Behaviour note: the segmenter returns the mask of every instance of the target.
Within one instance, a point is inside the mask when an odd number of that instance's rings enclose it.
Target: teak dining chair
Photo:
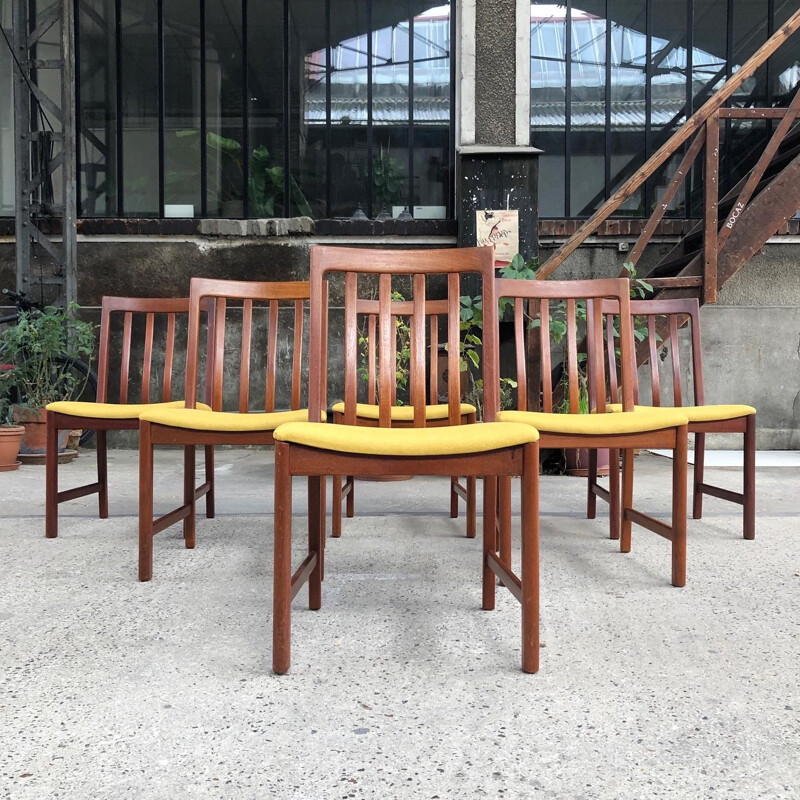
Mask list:
[[[195,547],[195,495],[192,491],[195,478],[195,446],[273,444],[273,432],[278,425],[292,420],[307,420],[308,411],[301,407],[304,306],[309,297],[309,282],[250,282],[193,278],[190,285],[188,346],[186,376],[186,409],[154,409],[140,415],[139,579],[146,582],[152,578],[153,536],[182,519],[185,547]],[[167,514],[153,519],[153,455],[155,445],[182,445],[184,449],[184,504]],[[292,331],[288,400],[289,410],[276,410],[279,388],[278,377],[279,313],[285,306],[291,322],[282,329]],[[211,303],[211,333],[206,378],[211,409],[196,408],[200,329],[200,311],[205,303]],[[241,333],[237,364],[226,364],[226,327],[229,300],[238,302],[241,313]],[[251,360],[263,357],[266,373],[263,400],[258,413],[250,410]],[[225,412],[225,387],[237,383],[237,411]],[[253,341],[255,332],[265,333],[266,347],[259,338],[254,354]],[[238,381],[232,383],[230,375],[238,375]]]
[[[750,405],[734,404],[705,404],[703,380],[699,301],[695,298],[636,300],[630,302],[630,314],[641,321],[643,333],[646,325],[646,337],[639,345],[649,364],[648,368],[636,369],[636,351],[631,347],[632,369],[639,379],[634,384],[634,401],[637,409],[674,408],[689,419],[689,432],[695,434],[693,489],[693,518],[702,518],[703,494],[709,495],[743,506],[743,535],[747,540],[755,538],[755,445],[756,409]],[[705,436],[709,433],[743,433],[743,488],[741,493],[704,483]],[[617,379],[617,362],[618,332],[613,321],[620,310],[612,300],[601,304],[606,323],[606,354],[609,367],[612,404],[619,404],[619,387]],[[689,322],[689,334],[684,340],[688,348],[688,376],[692,393],[685,391],[684,371],[678,334],[679,329],[684,322]],[[593,515],[597,486],[595,473],[589,471],[589,513]],[[659,353],[664,347],[669,349],[669,363],[663,392]],[[640,388],[648,394],[651,406],[639,406]],[[671,393],[672,406],[661,405]],[[683,405],[688,395],[692,405]],[[610,410],[616,410],[619,405],[610,405]]]
[[[355,424],[376,428],[380,416],[378,364],[378,334],[379,302],[373,298],[357,298],[355,311],[358,340],[363,402],[357,402]],[[424,417],[427,428],[450,425],[448,404],[439,402],[439,393],[443,379],[439,353],[446,353],[449,345],[447,326],[441,324],[447,317],[447,300],[427,300],[425,305],[426,325],[426,351],[428,355],[428,392]],[[406,365],[397,359],[398,346],[406,352],[411,338],[408,323],[414,312],[413,303],[393,296],[390,302],[391,316],[389,344],[389,358],[398,364],[398,372]],[[460,497],[466,504],[466,534],[469,539],[476,536],[476,478],[467,476],[465,485],[452,476],[450,488],[450,517],[458,517]],[[341,535],[342,501],[346,499],[346,512],[348,517],[354,517],[355,477],[333,475],[332,536],[337,538]],[[415,427],[414,408],[408,405],[408,397],[401,398],[407,405],[398,405],[397,380],[392,378],[389,387],[391,407],[390,411],[391,427]],[[460,406],[460,424],[475,423],[477,410],[474,405],[462,402]],[[332,404],[331,409],[334,423],[341,424],[345,422],[345,402]]]
[[[633,412],[633,377],[629,352],[630,344],[629,283],[627,279],[552,281],[498,279],[496,289],[498,298],[513,299],[517,392],[517,410],[499,412],[499,421],[532,424],[540,433],[540,447],[565,448],[611,449],[611,461],[621,449],[623,456],[621,503],[610,503],[610,537],[621,538],[621,551],[630,552],[632,521],[668,539],[672,545],[672,585],[686,585],[686,460],[688,419],[680,412]],[[674,450],[671,521],[669,525],[633,509],[633,448],[657,447]],[[606,413],[606,382],[602,346],[602,329],[598,301],[611,298],[619,304],[624,343],[620,388],[625,413]],[[587,343],[586,366],[594,413],[579,414],[579,344],[584,338]],[[510,549],[506,533],[510,511],[508,483],[501,480],[500,503],[501,533],[501,558],[506,560]],[[565,350],[561,378],[554,380],[553,353],[559,350],[558,340],[563,329],[566,333],[559,346]],[[569,413],[555,413],[557,393],[566,392]],[[610,495],[619,498],[619,471],[612,468]],[[579,330],[579,310],[586,310],[586,332]],[[537,401],[540,395],[542,411],[527,410]]]
[[[189,298],[128,298],[107,296],[102,300],[99,342],[97,402],[55,402],[47,405],[46,506],[46,536],[54,539],[58,534],[58,504],[97,492],[100,518],[108,518],[107,432],[113,430],[139,430],[139,413],[149,408],[181,408],[185,401],[173,401],[173,373],[179,374],[183,359],[180,348],[176,354],[176,330],[188,320]],[[67,429],[96,430],[97,481],[58,492],[58,432]],[[195,490],[197,499],[206,494],[207,516],[213,517],[213,449],[207,448],[205,455],[209,480]],[[118,391],[115,402],[111,402],[112,362],[112,342],[121,333]],[[132,358],[132,353],[140,344],[142,349],[141,371]],[[159,355],[163,342],[163,356]],[[152,399],[160,396],[160,402]]]
[[[494,423],[499,401],[498,340],[492,247],[417,251],[311,247],[310,420],[317,420],[326,406],[328,370],[327,337],[327,302],[329,281],[342,277],[344,290],[344,424],[330,426],[313,421],[283,424],[276,432],[275,493],[275,546],[273,638],[273,670],[284,674],[290,667],[291,601],[307,581],[309,585],[309,607],[316,610],[321,607],[323,535],[320,517],[315,512],[309,522],[308,555],[292,574],[291,487],[293,476],[307,476],[312,497],[318,497],[323,476],[333,474],[428,475],[484,477],[483,609],[493,609],[496,575],[522,605],[522,669],[530,673],[538,670],[538,434],[531,426]],[[426,427],[425,408],[425,315],[428,279],[443,288],[447,299],[447,323],[451,341],[457,341],[461,275],[474,272],[482,281],[484,317],[483,357],[485,422],[462,425],[457,348],[448,350],[447,402],[449,426]],[[379,379],[383,388],[391,385],[396,367],[391,345],[393,277],[404,280],[411,296],[410,398],[414,416],[414,428],[391,428],[391,392],[380,392],[377,427],[356,426],[357,360],[356,300],[363,285],[378,286],[378,344]],[[521,475],[523,484],[521,573],[518,578],[496,555],[496,477]]]

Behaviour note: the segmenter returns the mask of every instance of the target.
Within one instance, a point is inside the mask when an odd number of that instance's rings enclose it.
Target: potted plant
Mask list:
[[[49,306],[41,310],[20,311],[17,324],[4,330],[0,336],[0,351],[5,366],[0,372],[0,396],[12,408],[11,417],[15,423],[23,425],[25,430],[20,449],[20,453],[44,453],[46,449],[46,424],[45,407],[52,402],[79,398],[86,384],[88,375],[74,368],[75,361],[89,360],[94,350],[95,339],[92,324],[73,318],[78,306],[72,305],[67,309]]]
[[[9,471],[17,469],[20,464],[18,455],[24,430],[22,426],[13,424],[8,414],[8,402],[0,401],[0,449],[0,471]],[[1,365],[0,371],[7,371],[9,365]]]

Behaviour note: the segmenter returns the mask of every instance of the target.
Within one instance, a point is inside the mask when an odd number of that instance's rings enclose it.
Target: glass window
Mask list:
[[[145,0],[138,7],[123,3],[121,20],[113,19],[113,4],[103,0],[78,0],[85,10],[80,14],[81,76],[79,108],[83,129],[92,134],[82,145],[81,214],[99,215],[263,217],[297,215],[350,217],[359,211],[373,217],[382,212],[396,216],[405,210],[422,217],[452,217],[453,129],[453,85],[450,52],[452,23],[449,4],[425,6],[382,0]]]
[[[791,14],[790,4],[751,0],[576,0],[580,5],[531,2],[531,142],[545,151],[540,159],[540,216],[588,216],[682,125],[735,70],[744,63]],[[733,104],[749,106],[785,104],[800,78],[796,55],[800,46],[800,36],[795,36],[795,46],[788,42],[733,96]],[[774,126],[774,122],[726,121],[721,135],[722,161],[721,187],[724,191],[750,169]],[[659,193],[669,183],[684,152],[679,152],[618,209],[618,216],[648,216]],[[668,215],[695,216],[702,200],[701,172],[695,168],[689,181],[676,195]]]
[[[13,73],[11,56],[4,41],[0,41],[0,216],[13,216],[15,212],[15,188],[13,92],[12,83]],[[0,25],[7,31],[11,31],[11,3],[4,3],[0,8]]]

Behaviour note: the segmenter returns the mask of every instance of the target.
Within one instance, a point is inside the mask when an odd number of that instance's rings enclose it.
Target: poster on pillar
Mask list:
[[[478,246],[494,245],[495,249],[495,267],[502,267],[507,266],[519,251],[519,210],[502,209],[500,210],[476,210],[476,238]]]

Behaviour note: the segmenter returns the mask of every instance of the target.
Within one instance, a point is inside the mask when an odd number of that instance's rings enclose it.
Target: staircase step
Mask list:
[[[700,288],[703,284],[702,278],[698,276],[678,276],[680,277],[646,278],[646,281],[656,290],[660,290],[674,288]]]

